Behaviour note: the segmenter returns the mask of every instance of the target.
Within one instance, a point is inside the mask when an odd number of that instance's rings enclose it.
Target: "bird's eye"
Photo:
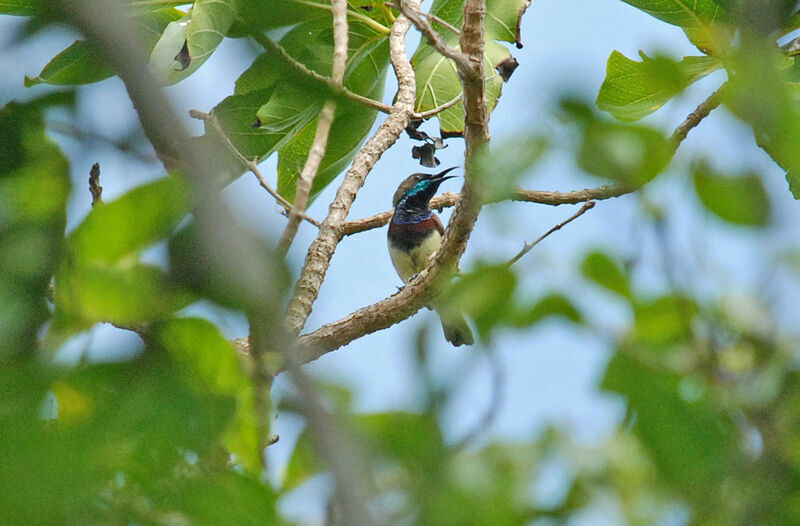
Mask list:
[[[414,176],[414,180],[416,181],[420,181],[421,179],[421,175],[418,174]]]

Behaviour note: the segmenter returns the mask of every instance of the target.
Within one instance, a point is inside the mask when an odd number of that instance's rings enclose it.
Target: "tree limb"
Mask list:
[[[317,125],[314,139],[298,181],[296,191],[294,203],[289,213],[289,220],[277,245],[277,252],[282,256],[286,255],[297,233],[301,219],[306,210],[314,181],[326,152],[331,127],[335,116],[336,104],[335,99],[326,101],[317,119]],[[342,87],[347,58],[348,42],[347,5],[346,0],[333,0],[332,7],[333,16],[334,48],[332,63],[332,80],[336,86]]]
[[[401,15],[396,20],[392,27],[389,39],[390,45],[390,59],[398,79],[398,95],[389,117],[359,151],[339,188],[317,237],[310,247],[285,318],[285,327],[290,336],[296,336],[303,328],[317,297],[332,257],[340,238],[339,229],[345,220],[357,193],[369,172],[381,156],[397,139],[411,120],[415,98],[415,80],[413,70],[405,53],[405,36],[410,26],[408,19]],[[410,5],[418,7],[418,0],[410,0]]]

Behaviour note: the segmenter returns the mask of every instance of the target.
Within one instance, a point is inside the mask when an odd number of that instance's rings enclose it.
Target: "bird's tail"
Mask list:
[[[462,313],[457,312],[448,314],[445,316],[439,313],[445,337],[448,342],[455,346],[470,345],[474,345],[474,336]]]

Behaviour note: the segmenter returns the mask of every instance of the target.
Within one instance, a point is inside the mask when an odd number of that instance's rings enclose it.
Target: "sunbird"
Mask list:
[[[438,174],[415,173],[406,178],[399,186],[393,197],[394,213],[388,229],[387,238],[390,256],[395,269],[404,283],[408,283],[413,277],[427,267],[433,254],[438,250],[442,242],[445,229],[440,219],[430,208],[430,201],[443,181],[455,177],[445,175],[456,167],[452,167]],[[446,340],[455,346],[474,344],[473,334],[462,313],[452,309],[438,310]],[[432,307],[436,309],[435,300]]]

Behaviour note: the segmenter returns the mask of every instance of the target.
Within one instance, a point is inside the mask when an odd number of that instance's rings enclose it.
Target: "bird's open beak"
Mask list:
[[[446,174],[455,169],[459,167],[455,166],[447,169],[431,177],[431,181],[432,180],[440,182],[444,181],[444,180],[456,177],[457,176],[446,176]]]

